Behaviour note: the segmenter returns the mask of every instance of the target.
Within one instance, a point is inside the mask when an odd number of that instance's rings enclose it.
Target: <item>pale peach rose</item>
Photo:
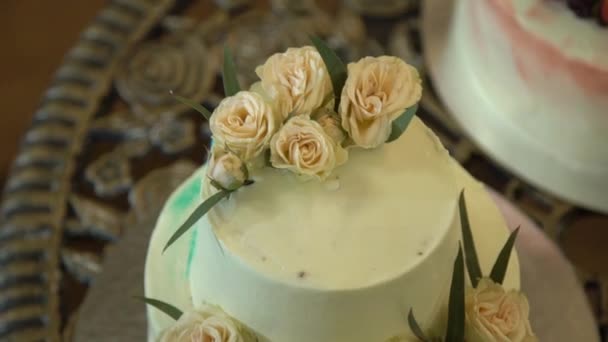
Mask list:
[[[235,190],[242,186],[247,179],[248,175],[248,171],[246,165],[239,157],[232,153],[225,151],[218,147],[214,147],[209,160],[208,173],[208,177],[218,183],[223,189],[230,190]]]
[[[205,306],[195,311],[183,313],[176,323],[161,334],[160,342],[249,342],[242,330],[239,324],[217,308],[209,306]]]
[[[342,119],[342,125],[357,146],[368,148],[373,148],[381,145],[390,137],[392,121],[396,119],[408,108],[414,105],[420,100],[422,92],[421,80],[416,69],[399,58],[387,56],[379,57],[366,57],[355,63],[348,64],[348,76],[344,87],[342,91],[339,111]]]
[[[241,91],[233,96],[225,98],[214,111],[210,119],[210,127],[214,141],[218,146],[233,153],[246,162],[247,162],[259,155],[268,147],[271,137],[276,131],[279,125],[275,117],[271,106],[266,103],[260,94],[248,91]]]
[[[339,117],[336,113],[329,109],[325,108],[321,108],[315,115],[315,121],[317,121],[328,135],[334,139],[337,144],[341,144],[346,137],[345,133],[341,126]]]
[[[346,162],[347,158],[347,152],[328,135],[323,129],[320,124],[304,116],[291,118],[272,139],[270,148],[271,152],[271,165],[276,168],[289,170],[306,178],[315,178],[322,180],[326,178],[330,175],[334,168]]]
[[[467,289],[465,300],[466,321],[465,332],[465,338],[467,342],[534,342],[538,341],[531,328],[529,321],[529,304],[525,295],[518,291],[514,290],[507,291],[499,284],[494,283],[491,279],[482,278],[475,289],[471,288]]]
[[[308,46],[299,48],[289,48],[286,52],[274,54],[262,65],[256,68],[256,74],[261,78],[261,86],[264,91],[277,105],[280,117],[284,119],[291,113],[296,115],[311,112],[321,106],[326,98],[332,91],[331,81],[323,60],[317,50],[313,47]]]
[[[257,81],[250,86],[249,91],[254,92],[260,95],[264,100],[267,104],[271,106],[275,117],[275,121],[280,125],[284,120],[284,118],[282,114],[281,101],[276,101],[271,98],[262,87],[261,81]]]

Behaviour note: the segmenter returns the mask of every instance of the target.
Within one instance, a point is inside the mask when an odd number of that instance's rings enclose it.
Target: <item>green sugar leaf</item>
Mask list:
[[[237,77],[236,71],[236,67],[230,50],[226,45],[224,48],[224,56],[222,77],[224,89],[225,96],[228,97],[234,95],[240,91],[240,86]]]
[[[195,102],[191,100],[185,98],[178,95],[173,94],[173,92],[171,92],[175,99],[184,104],[195,110],[201,114],[208,120],[211,118],[212,113],[202,105]]]
[[[347,69],[344,63],[332,49],[328,47],[326,43],[321,39],[315,36],[311,36],[310,38],[323,60],[330,77],[332,84],[335,99],[334,110],[338,111],[342,89],[346,81],[347,75]]]
[[[140,296],[135,296],[135,298],[140,300],[154,307],[172,318],[177,321],[182,315],[182,311],[175,307],[169,304],[159,300]]]
[[[331,101],[335,99],[335,95],[333,92],[329,92],[324,98],[322,103],[320,107],[322,108],[327,106]]]
[[[396,119],[392,122],[391,133],[389,137],[385,143],[389,143],[399,138],[406,130],[412,120],[418,109],[418,104],[415,105],[407,109]]]
[[[221,190],[213,195],[207,199],[196,208],[186,220],[175,232],[171,237],[163,249],[163,253],[170,246],[180,237],[185,233],[203,216],[221,200],[229,195],[232,191],[225,190]]]
[[[502,284],[507,270],[510,257],[516,238],[521,227],[517,227],[510,235],[508,239],[500,252],[496,260],[491,272],[490,277],[495,283]]]
[[[478,259],[474,241],[470,225],[464,194],[464,189],[460,192],[459,203],[459,210],[464,249],[467,268],[470,280],[474,288],[475,288],[482,277],[482,271]]]
[[[459,247],[458,254],[455,260],[454,265],[450,290],[448,310],[448,323],[445,342],[464,342],[465,310],[465,283],[464,266],[462,248]]]
[[[408,315],[408,324],[413,334],[420,340],[424,342],[428,342],[429,340],[425,335],[419,325],[414,316],[413,311],[411,308]]]
[[[209,179],[210,183],[210,185],[217,189],[218,190],[225,190],[217,181],[213,179]]]

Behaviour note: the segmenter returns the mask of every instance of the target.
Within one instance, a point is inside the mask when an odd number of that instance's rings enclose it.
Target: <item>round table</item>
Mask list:
[[[143,258],[154,221],[167,195],[204,160],[210,135],[205,120],[170,97],[168,89],[213,108],[222,96],[218,76],[223,44],[232,46],[242,84],[250,84],[255,78],[253,71],[270,53],[308,44],[309,33],[325,37],[344,59],[353,60],[368,55],[389,54],[405,58],[426,74],[420,42],[419,2],[398,0],[357,0],[324,2],[318,8],[313,1],[272,0],[272,6],[257,6],[264,1],[232,0],[195,1],[151,0],[111,0],[82,34],[57,71],[35,114],[6,183],[0,214],[0,340],[113,340],[143,340],[146,332],[142,304],[128,298],[142,294]],[[596,340],[593,320],[571,266],[543,233],[529,226],[519,239],[524,286],[532,303],[532,315],[542,340],[561,341],[557,336],[588,341]],[[445,111],[429,83],[418,115],[436,132],[446,147],[472,174],[498,190],[532,215],[553,236],[565,220],[587,212],[540,192],[493,164],[464,136]],[[509,213],[517,222],[525,219]]]

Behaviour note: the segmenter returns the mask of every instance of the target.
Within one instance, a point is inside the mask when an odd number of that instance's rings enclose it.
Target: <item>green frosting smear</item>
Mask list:
[[[186,218],[190,213],[189,211],[194,209],[195,204],[199,203],[201,194],[201,182],[199,178],[195,176],[190,178],[182,189],[174,198],[170,206],[170,210],[174,218]],[[189,249],[186,267],[185,277],[189,277],[192,263],[196,248],[197,229],[191,229]]]
[[[196,243],[197,239],[198,229],[193,229],[192,231],[191,238],[189,246],[189,250],[187,260],[185,276],[189,279],[189,277],[193,260],[196,248]]]
[[[201,191],[201,183],[196,176],[187,181],[186,186],[177,195],[173,200],[170,209],[172,211],[173,215],[183,217],[189,213],[185,211],[194,206],[192,205],[198,202]]]

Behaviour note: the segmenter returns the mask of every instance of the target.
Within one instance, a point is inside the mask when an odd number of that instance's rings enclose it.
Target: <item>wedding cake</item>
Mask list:
[[[608,127],[608,29],[591,20],[580,19],[566,5],[566,1],[548,0],[468,0],[462,2],[465,7],[461,20],[471,27],[469,33],[461,38],[469,51],[476,51],[469,56],[479,72],[481,84],[500,105],[510,109],[511,120],[551,149],[559,158],[565,155],[577,157],[573,162],[608,170],[608,149],[602,148],[608,145],[608,135],[604,134]],[[524,99],[519,102],[512,99]]]
[[[433,64],[434,76],[440,83],[439,88],[442,96],[462,124],[470,129],[469,133],[500,162],[534,183],[576,203],[602,211],[608,210],[608,149],[604,148],[608,143],[608,67],[608,0],[454,0],[454,8],[445,37],[445,48]],[[468,94],[463,97],[455,87],[466,87]],[[444,7],[443,1],[437,1],[434,12]],[[428,10],[429,19],[434,13]]]
[[[515,253],[507,255],[502,272],[492,270],[493,281],[486,277],[510,233],[487,191],[451,158],[436,136],[414,115],[422,92],[421,81],[415,68],[394,57],[368,57],[345,67],[321,41],[314,40],[317,47],[293,48],[273,56],[256,70],[261,82],[241,91],[229,68],[223,71],[226,97],[212,113],[197,104],[191,105],[209,118],[213,141],[208,162],[179,187],[165,204],[150,241],[145,270],[145,294],[148,305],[149,341],[220,341],[327,342],[414,341],[423,334],[441,335],[446,326],[457,325],[451,313],[460,310],[468,341],[489,341],[486,336],[502,336],[511,341],[532,341],[534,336],[527,321],[529,307],[519,290],[519,266]],[[471,276],[465,298],[462,254],[460,244],[463,240],[470,275],[475,255],[479,265],[478,276]],[[483,315],[484,290],[496,294],[496,312],[480,321],[475,315]],[[500,314],[509,319],[508,327],[495,322]]]

